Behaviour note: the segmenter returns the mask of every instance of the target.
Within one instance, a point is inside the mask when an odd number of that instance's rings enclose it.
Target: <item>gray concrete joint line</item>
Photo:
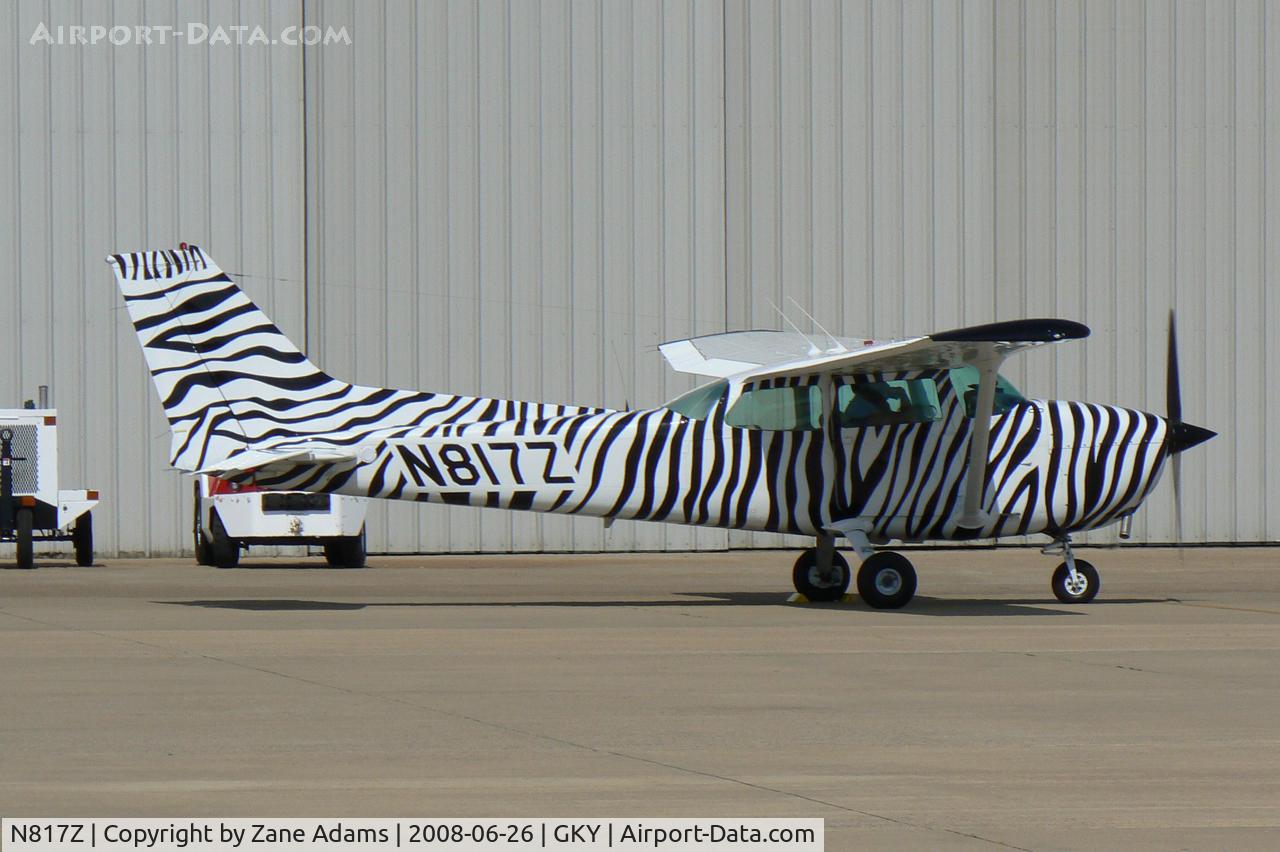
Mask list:
[[[1050,654],[1031,652],[1021,652],[1022,656],[1038,659],[1043,659],[1063,663],[1128,671],[1155,674],[1170,674],[1172,673],[1111,663],[1097,662],[1054,656]],[[1090,653],[1088,650],[1081,653]]]

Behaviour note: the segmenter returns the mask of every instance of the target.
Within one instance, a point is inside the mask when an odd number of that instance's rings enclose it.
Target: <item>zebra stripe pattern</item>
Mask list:
[[[348,461],[281,464],[252,474],[229,470],[226,478],[273,488],[814,535],[850,518],[864,525],[872,539],[930,540],[973,536],[957,529],[972,424],[946,370],[832,378],[836,385],[913,378],[931,378],[937,387],[940,420],[845,429],[830,415],[820,428],[790,431],[741,428],[726,424],[726,414],[742,389],[730,382],[705,418],[692,419],[667,408],[621,411],[351,385],[330,377],[314,366],[198,247],[182,249],[112,255],[116,275],[173,432],[172,464],[183,470],[209,469],[247,449],[326,446],[359,449]],[[1135,510],[1155,485],[1169,452],[1166,420],[1130,409],[1062,401],[1026,400],[993,417],[988,456],[986,502],[989,520],[975,535],[991,537],[1042,532],[1054,536],[1105,525]],[[809,387],[822,381],[817,377],[759,382],[747,388]]]
[[[322,435],[325,444],[351,447],[377,436],[396,436],[428,424],[488,420],[538,419],[588,411],[584,408],[354,385],[334,379],[316,367],[200,248],[186,245],[180,249],[119,254],[109,256],[173,434],[170,462],[180,470],[195,471],[224,459],[250,445],[265,448],[287,445]]]

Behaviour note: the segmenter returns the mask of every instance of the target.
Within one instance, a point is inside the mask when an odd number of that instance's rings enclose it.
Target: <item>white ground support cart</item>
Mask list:
[[[332,494],[264,490],[251,485],[239,486],[211,476],[199,475],[194,486],[194,537],[198,564],[230,568],[238,565],[241,550],[252,545],[284,545],[321,546],[330,567],[361,568],[365,563],[365,520],[368,498]]]
[[[35,568],[33,541],[72,541],[77,565],[88,566],[93,564],[93,543],[91,510],[98,502],[98,492],[94,490],[62,490],[58,489],[57,414],[53,408],[25,408],[21,409],[0,409],[0,540],[14,542],[16,546],[16,566],[21,569]]]

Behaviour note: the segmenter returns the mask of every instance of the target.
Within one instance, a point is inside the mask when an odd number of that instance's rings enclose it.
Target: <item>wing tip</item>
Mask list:
[[[990,323],[931,334],[931,340],[942,342],[998,342],[1021,343],[1047,343],[1086,338],[1092,333],[1087,326],[1076,321],[1054,318],[1031,318]]]

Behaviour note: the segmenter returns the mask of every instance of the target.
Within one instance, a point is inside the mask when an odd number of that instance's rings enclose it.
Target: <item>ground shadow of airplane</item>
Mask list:
[[[651,600],[545,600],[523,601],[390,601],[354,602],[284,599],[252,599],[153,601],[161,604],[216,609],[277,612],[286,611],[352,611],[372,608],[613,608],[779,607],[830,610],[836,609],[890,615],[857,603],[794,604],[775,592],[707,592],[703,593],[680,593],[677,599]],[[1064,610],[1047,605],[1042,599],[1006,599],[938,598],[919,596],[913,610],[899,612],[903,616],[1079,616],[1087,614],[1079,609]],[[1169,599],[1141,598],[1119,598],[1097,601],[1101,605],[1126,605],[1170,602]]]

